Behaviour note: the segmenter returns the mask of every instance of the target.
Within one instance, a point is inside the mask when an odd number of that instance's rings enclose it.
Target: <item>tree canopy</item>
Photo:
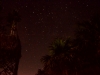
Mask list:
[[[74,74],[77,75],[83,70],[88,68],[92,66],[100,66],[100,37],[100,16],[98,15],[95,16],[89,20],[81,22],[77,24],[77,28],[75,32],[75,37],[74,39],[68,38],[64,40],[62,39],[56,39],[50,46],[49,50],[50,54],[48,55],[43,56],[41,59],[42,63],[43,61],[44,67],[44,72],[48,75],[70,75]]]

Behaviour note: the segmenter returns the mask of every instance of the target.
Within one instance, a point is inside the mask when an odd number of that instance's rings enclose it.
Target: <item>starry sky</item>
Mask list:
[[[98,0],[2,0],[1,3],[1,4],[3,8],[2,12],[4,16],[4,17],[10,12],[14,9],[16,9],[18,10],[22,20],[18,24],[18,31],[21,42],[22,48],[22,56],[20,60],[18,75],[35,75],[38,69],[43,67],[42,63],[40,61],[41,56],[48,54],[48,48],[50,44],[54,39],[58,37],[62,37],[66,38],[68,36],[74,36],[74,31],[76,22],[88,19],[96,13],[100,13],[100,1]]]

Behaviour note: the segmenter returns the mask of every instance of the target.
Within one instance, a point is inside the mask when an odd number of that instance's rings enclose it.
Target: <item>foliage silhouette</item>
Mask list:
[[[48,75],[74,75],[72,74],[77,75],[81,75],[81,73],[83,70],[85,74],[85,71],[84,70],[94,66],[96,67],[100,66],[100,16],[98,15],[94,16],[92,19],[85,21],[81,22],[77,24],[77,28],[75,32],[75,38],[73,39],[67,38],[66,40],[60,39],[56,39],[50,46],[49,50],[50,54],[48,55],[43,56],[41,59],[42,63],[43,61],[44,67],[44,72]],[[99,67],[98,69],[100,70]],[[89,71],[88,69],[87,72]],[[100,74],[99,72],[98,74]]]
[[[69,40],[70,39],[64,40],[60,39],[56,39],[51,45],[50,48],[49,52],[50,50],[50,55],[43,56],[42,59],[42,60],[44,64],[44,69],[49,71],[53,71],[58,74],[59,71],[59,74],[62,74],[63,71],[70,68],[68,68],[68,67],[72,61],[71,62],[72,58],[72,55],[70,53],[71,48],[71,44]]]
[[[20,38],[19,40],[18,34],[14,33],[15,34],[18,36],[13,35],[10,34],[11,29],[13,32],[18,31],[14,29],[16,27],[10,27],[14,24],[15,26],[20,19],[18,15],[16,11],[13,11],[11,15],[9,17],[9,24],[10,30],[9,28],[9,33],[8,33],[7,29],[5,32],[5,30],[7,27],[7,25],[1,25],[0,26],[1,27],[0,30],[0,75],[4,74],[9,75],[7,74],[12,75],[17,75],[18,70],[19,60],[21,56],[21,47]],[[5,28],[3,29],[2,30],[2,26]],[[12,18],[13,19],[10,18],[11,16]],[[18,16],[18,18],[16,17]],[[6,34],[7,32],[8,34]]]

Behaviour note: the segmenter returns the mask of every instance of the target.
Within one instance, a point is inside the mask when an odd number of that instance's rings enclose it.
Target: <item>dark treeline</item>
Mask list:
[[[36,75],[100,75],[100,17],[99,15],[95,15],[95,16],[91,18],[92,19],[86,21],[80,22],[77,24],[77,27],[75,31],[75,37],[73,38],[69,37],[65,39],[59,39],[59,38],[57,39],[53,42],[52,43],[49,48],[49,54],[44,56],[41,59],[42,64],[43,62],[44,67],[43,69],[39,69]]]

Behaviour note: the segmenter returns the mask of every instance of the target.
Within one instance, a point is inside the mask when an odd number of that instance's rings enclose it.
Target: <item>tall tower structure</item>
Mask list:
[[[18,75],[17,72],[18,74],[18,69],[19,61],[21,57],[21,45],[20,40],[17,33],[16,34],[17,30],[15,22],[13,22],[11,28],[11,30],[10,35],[4,35],[6,34],[0,35],[0,75]]]

